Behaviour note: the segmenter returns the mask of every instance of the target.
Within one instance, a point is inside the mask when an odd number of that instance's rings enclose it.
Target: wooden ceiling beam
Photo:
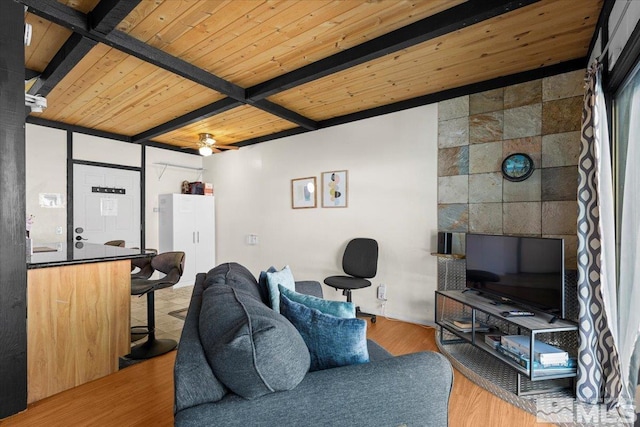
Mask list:
[[[185,126],[190,124],[224,112],[237,107],[245,105],[239,101],[229,98],[225,98],[205,106],[179,117],[148,130],[133,136],[131,141],[138,142],[148,140],[163,134]]]
[[[467,27],[540,1],[541,0],[470,0],[466,2],[356,46],[251,87],[246,90],[247,98],[251,100],[259,100],[289,89],[347,69],[398,51],[435,38]]]
[[[35,95],[47,96],[51,91],[78,63],[78,62],[98,43],[77,33],[72,33],[71,35],[60,49],[54,56],[45,69],[29,90],[28,94]]]
[[[142,0],[101,0],[88,15],[90,28],[103,34],[107,34],[114,30],[120,22],[126,18],[141,1]]]

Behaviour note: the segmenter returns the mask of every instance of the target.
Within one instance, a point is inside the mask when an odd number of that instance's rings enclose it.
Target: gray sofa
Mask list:
[[[301,381],[290,390],[271,392],[249,400],[232,392],[216,377],[210,364],[211,353],[206,350],[199,332],[205,328],[211,335],[210,323],[204,316],[213,316],[207,306],[212,291],[204,293],[210,288],[219,293],[229,292],[236,296],[248,294],[266,304],[268,297],[250,272],[238,263],[221,264],[206,274],[198,273],[177,353],[174,372],[175,386],[175,426],[379,426],[446,426],[448,422],[448,403],[453,380],[451,364],[441,355],[432,351],[394,357],[374,342],[368,341],[370,363],[346,366],[304,373]],[[296,282],[296,292],[322,297],[322,288],[318,282]],[[205,342],[210,342],[211,337],[205,337]]]

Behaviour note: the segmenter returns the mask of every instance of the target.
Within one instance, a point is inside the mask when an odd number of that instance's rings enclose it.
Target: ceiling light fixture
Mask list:
[[[207,133],[200,133],[199,136],[199,142],[208,146],[212,145],[216,143],[216,141],[212,136],[211,134]]]
[[[206,145],[202,146],[198,149],[200,155],[205,156],[205,157],[208,156],[212,155],[213,151],[212,148]]]

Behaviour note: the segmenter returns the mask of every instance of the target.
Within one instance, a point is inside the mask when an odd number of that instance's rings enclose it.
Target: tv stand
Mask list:
[[[466,293],[461,290],[451,290],[447,291],[436,291],[435,300],[435,321],[440,327],[439,337],[441,345],[469,345],[487,353],[511,369],[517,377],[516,395],[535,394],[549,389],[523,391],[521,385],[524,377],[533,382],[539,382],[569,378],[573,379],[576,375],[576,368],[558,371],[534,369],[530,366],[524,366],[503,354],[496,348],[485,342],[485,335],[523,335],[529,337],[532,344],[535,340],[546,342],[569,352],[570,356],[576,357],[577,347],[577,324],[547,313],[533,310],[536,316],[524,317],[505,317],[501,313],[510,307],[505,303],[498,308],[489,299],[474,293]],[[469,319],[469,328],[458,327],[453,321],[457,319]],[[533,344],[527,359],[532,360],[531,353],[536,350]]]

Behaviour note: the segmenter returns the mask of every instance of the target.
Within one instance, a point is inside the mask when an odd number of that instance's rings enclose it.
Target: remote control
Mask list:
[[[528,316],[535,316],[535,313],[527,311],[515,310],[511,310],[509,311],[505,311],[501,313],[502,316],[507,317]]]

